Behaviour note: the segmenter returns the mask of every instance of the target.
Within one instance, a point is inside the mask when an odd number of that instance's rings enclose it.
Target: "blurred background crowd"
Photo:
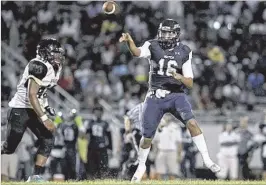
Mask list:
[[[58,85],[79,103],[78,111],[89,116],[84,116],[83,124],[87,118],[95,116],[94,109],[102,101],[101,105],[110,123],[116,122],[119,126],[111,125],[112,134],[123,126],[123,117],[127,111],[144,100],[148,85],[147,84],[149,68],[148,62],[142,59],[133,58],[125,45],[118,42],[121,33],[126,31],[130,33],[139,47],[144,41],[156,37],[158,24],[164,19],[170,17],[177,20],[181,26],[181,41],[189,46],[193,51],[192,67],[193,67],[195,84],[189,95],[193,109],[201,111],[201,115],[208,115],[207,119],[211,122],[211,115],[221,115],[223,119],[215,122],[223,123],[215,127],[218,133],[222,130],[223,124],[229,123],[235,129],[239,124],[239,115],[232,121],[232,110],[241,112],[245,116],[252,113],[254,120],[251,115],[249,121],[255,124],[263,123],[264,117],[260,114],[266,105],[266,85],[265,81],[266,71],[266,3],[262,1],[214,2],[147,1],[139,2],[119,2],[122,12],[117,15],[106,15],[102,13],[102,2],[92,1],[79,1],[75,2],[67,1],[21,2],[1,1],[1,39],[2,43],[1,74],[1,109],[7,109],[7,103],[15,92],[18,81],[24,67],[23,61],[28,61],[36,56],[36,46],[41,38],[53,37],[59,40],[66,49],[66,64]],[[30,170],[32,164],[26,163],[33,156],[30,152],[34,145],[34,138],[31,143],[27,141],[20,151],[26,152],[23,156],[27,159],[19,159],[18,166],[24,169]],[[123,148],[127,138],[122,133],[120,141],[116,142],[109,138],[108,151],[115,147],[119,152]],[[180,178],[188,176],[184,170],[187,166],[180,157],[179,162],[182,173],[177,174]],[[216,139],[211,147],[224,142],[215,135]],[[192,166],[190,172],[192,177],[197,176],[194,172],[196,166]],[[122,175],[123,164],[118,162],[118,168]],[[251,151],[260,146],[259,142],[251,147]],[[16,176],[20,179],[28,173],[24,170],[23,174]],[[217,160],[228,160],[220,154]],[[216,147],[213,151],[215,156],[220,150]],[[262,127],[258,127],[257,134],[262,133]],[[231,132],[229,125],[223,130]],[[107,152],[108,156],[112,159],[112,152]],[[192,159],[188,156],[191,161],[196,152],[191,152]],[[156,157],[155,153],[151,158],[152,162]],[[2,116],[2,126],[6,123]],[[108,116],[108,107],[112,114]],[[64,102],[64,98],[60,95],[60,99]],[[83,178],[82,172],[78,178]],[[69,115],[69,111],[62,114]],[[134,152],[127,155],[134,156]],[[114,160],[109,166],[115,164]],[[234,177],[235,171],[232,178],[237,178],[241,176]],[[180,142],[185,140],[175,139]],[[112,142],[117,144],[110,146]],[[224,178],[224,174],[218,177]],[[245,178],[251,178],[248,174]],[[214,136],[210,134],[210,139]],[[241,142],[237,138],[237,143]],[[90,170],[86,168],[82,171]],[[80,168],[75,171],[79,172]]]

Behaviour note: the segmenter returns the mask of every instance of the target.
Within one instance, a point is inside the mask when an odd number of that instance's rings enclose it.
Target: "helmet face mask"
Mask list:
[[[51,52],[51,56],[53,56],[53,59],[50,59],[53,61],[50,63],[53,63],[57,65],[59,67],[60,67],[64,64],[65,60],[65,57],[64,50],[61,48],[60,47],[58,51],[53,51]]]
[[[158,39],[160,46],[164,49],[170,49],[175,47],[179,39],[180,32],[180,28],[179,24],[175,21],[171,19],[167,19],[161,23],[158,30]]]
[[[58,70],[65,61],[65,53],[63,48],[62,48],[60,43],[55,39],[49,38],[50,39],[45,39],[41,40],[37,47],[37,56],[46,62],[48,62],[53,66],[55,70]]]

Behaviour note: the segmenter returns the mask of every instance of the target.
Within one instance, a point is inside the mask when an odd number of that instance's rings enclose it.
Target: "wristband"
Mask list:
[[[43,122],[47,120],[48,120],[48,116],[46,114],[40,117],[40,118]]]

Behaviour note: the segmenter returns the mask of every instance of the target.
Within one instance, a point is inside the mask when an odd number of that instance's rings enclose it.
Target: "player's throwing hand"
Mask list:
[[[133,41],[133,40],[129,33],[122,33],[122,35],[119,40],[119,42],[124,42]]]

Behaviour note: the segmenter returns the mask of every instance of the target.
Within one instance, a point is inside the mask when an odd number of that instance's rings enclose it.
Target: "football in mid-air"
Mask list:
[[[118,12],[118,7],[117,3],[116,3],[113,1],[106,1],[103,5],[103,6],[102,8],[104,13],[107,14],[114,14]]]

